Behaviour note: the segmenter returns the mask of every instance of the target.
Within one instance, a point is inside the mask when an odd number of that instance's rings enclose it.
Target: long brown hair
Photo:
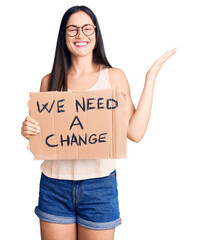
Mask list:
[[[83,11],[89,15],[93,22],[96,27],[95,29],[96,33],[96,45],[93,51],[93,62],[96,64],[102,64],[108,67],[112,68],[112,67],[108,61],[106,56],[102,37],[98,21],[94,13],[88,7],[84,6],[75,6],[68,9],[63,16],[61,21],[57,42],[55,54],[54,61],[52,69],[50,76],[49,86],[48,87],[48,91],[61,91],[62,88],[68,90],[67,72],[71,65],[71,58],[70,53],[65,43],[65,31],[64,29],[67,24],[69,18],[72,14],[77,12],[79,11]]]

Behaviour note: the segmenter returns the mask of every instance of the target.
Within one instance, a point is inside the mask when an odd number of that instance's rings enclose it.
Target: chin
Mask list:
[[[71,52],[72,55],[78,57],[82,57],[87,56],[93,53],[93,51],[85,52],[78,51],[80,52],[74,51],[76,52]]]

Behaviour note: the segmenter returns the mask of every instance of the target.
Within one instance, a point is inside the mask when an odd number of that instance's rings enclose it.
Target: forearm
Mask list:
[[[152,106],[153,94],[155,82],[155,79],[147,79],[146,77],[144,88],[141,95],[137,108],[135,112],[130,119],[128,129],[128,138],[133,140],[137,142],[141,140],[144,135],[147,128],[150,117]]]

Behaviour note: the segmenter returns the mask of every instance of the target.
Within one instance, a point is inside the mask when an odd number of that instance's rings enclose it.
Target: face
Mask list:
[[[95,46],[96,40],[96,35],[94,30],[94,33],[92,35],[88,36],[87,36],[83,33],[81,28],[79,28],[78,31],[77,35],[73,37],[69,36],[65,33],[66,44],[68,49],[73,56],[85,56],[92,53]],[[75,25],[76,26],[81,27],[87,24],[90,24],[94,26],[94,24],[92,21],[92,20],[89,15],[82,11],[79,11],[79,12],[72,14],[69,19],[66,27],[71,25]]]

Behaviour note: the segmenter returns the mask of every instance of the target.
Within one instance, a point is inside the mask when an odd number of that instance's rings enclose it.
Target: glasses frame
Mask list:
[[[75,25],[70,25],[64,28],[64,30],[67,35],[71,37],[75,37],[79,32],[79,29],[80,27],[82,31],[85,36],[91,36],[93,34],[94,34],[96,26],[91,24],[86,24],[81,27],[79,25],[79,27]],[[70,26],[78,28],[77,29],[77,33],[73,36],[72,36],[68,34],[67,33],[66,29],[70,27],[72,27]],[[86,25],[87,27],[89,25],[95,28],[94,29],[94,30],[92,34],[89,34],[89,35],[84,33],[83,29]]]

